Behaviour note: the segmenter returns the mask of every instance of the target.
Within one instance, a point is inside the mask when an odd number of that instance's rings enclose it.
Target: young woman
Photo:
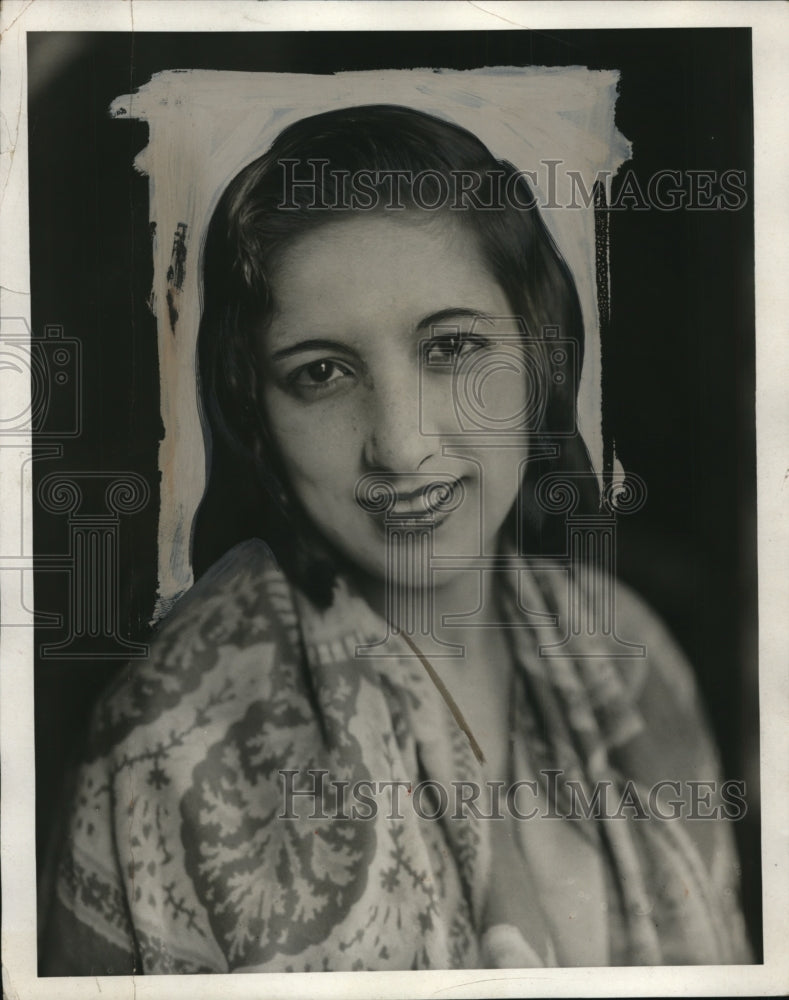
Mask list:
[[[375,106],[324,113],[286,128],[269,151],[237,174],[215,209],[203,252],[204,296],[199,350],[202,395],[213,442],[213,489],[237,494],[235,510],[251,511],[250,536],[204,573],[159,629],[146,663],[132,667],[99,705],[73,815],[45,950],[44,972],[59,974],[270,971],[741,962],[749,956],[737,903],[737,869],[726,818],[736,814],[737,798],[715,784],[719,771],[688,670],[677,648],[641,602],[585,565],[568,565],[563,518],[549,514],[550,486],[561,474],[578,493],[576,511],[598,511],[586,448],[573,426],[584,335],[576,290],[522,177],[464,130],[410,109]],[[619,632],[647,655],[620,657],[599,620],[615,609]],[[586,608],[584,644],[566,644]],[[208,493],[200,525],[222,508]]]

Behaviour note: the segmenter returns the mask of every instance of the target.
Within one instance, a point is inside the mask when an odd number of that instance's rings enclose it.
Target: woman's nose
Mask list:
[[[377,380],[365,444],[365,464],[371,471],[380,470],[399,473],[415,472],[433,455],[440,451],[440,422],[433,406],[425,406],[425,400],[421,399],[419,370],[414,366],[408,366],[407,371],[395,372],[390,371]]]

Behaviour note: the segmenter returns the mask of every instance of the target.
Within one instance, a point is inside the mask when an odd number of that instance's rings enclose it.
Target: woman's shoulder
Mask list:
[[[618,579],[612,591],[611,627],[620,641],[630,644],[630,656],[613,657],[611,661],[627,693],[627,698],[643,724],[643,738],[635,741],[628,751],[643,782],[656,782],[670,778],[684,783],[701,779],[717,780],[721,774],[719,756],[695,670],[687,654],[657,611],[632,586]]]
[[[683,771],[708,770],[716,759],[696,676],[687,655],[657,611],[628,583],[587,566],[568,574],[566,566],[557,562],[556,567],[542,567],[533,575],[550,611],[557,617],[557,634],[564,637],[549,655],[563,653],[576,663],[590,699],[607,718],[612,708],[627,722],[620,735],[642,729],[649,733],[656,760],[675,759]],[[611,739],[618,742],[617,727],[612,726]]]
[[[648,686],[659,682],[679,704],[689,704],[697,695],[694,671],[686,654],[661,616],[632,586],[617,578],[613,593],[612,622],[618,636],[623,642],[631,644],[644,665],[637,682],[633,687],[633,697],[642,702]],[[623,658],[620,662],[620,671],[626,673]]]
[[[194,624],[201,626],[210,622],[223,633],[231,634],[246,627],[248,613],[268,598],[270,592],[285,594],[290,593],[290,586],[268,545],[260,539],[251,538],[234,546],[218,560],[186,591],[175,601],[165,618],[158,624],[153,641],[154,646],[181,634]]]
[[[693,675],[687,657],[656,610],[630,585],[614,574],[604,572],[590,565],[568,568],[565,561],[541,560],[534,569],[527,559],[524,564],[550,614],[565,637],[564,645],[568,656],[609,662],[616,667],[634,700],[638,700],[651,672],[656,671],[665,676],[681,700],[693,689]]]
[[[633,688],[633,696],[642,712],[670,736],[670,730],[686,733],[695,729],[695,736],[701,735],[699,727],[706,730],[703,705],[695,671],[686,653],[658,612],[628,584],[618,580],[615,591],[614,620],[622,638],[635,644],[640,650],[644,665],[639,681]],[[624,660],[619,663],[620,673],[626,674],[627,667]],[[676,726],[667,726],[670,719],[675,720]]]
[[[313,736],[293,622],[293,593],[266,546],[253,540],[231,550],[195,584],[157,628],[146,659],[132,662],[99,702],[94,715],[87,756],[78,772],[58,884],[57,943],[65,925],[74,927],[83,956],[53,952],[51,968],[85,970],[93,961],[97,970],[144,965],[164,971],[225,971],[227,962],[214,940],[200,888],[211,896],[214,885],[231,885],[249,851],[250,837],[277,816],[282,798],[277,765],[292,745],[294,727],[307,745]]]
[[[178,730],[190,715],[200,719],[205,712],[232,714],[237,704],[250,694],[249,688],[265,686],[268,670],[275,662],[297,661],[299,642],[293,590],[266,544],[253,538],[234,547],[219,560],[175,603],[166,617],[157,625],[144,658],[130,661],[100,699],[95,711],[90,744],[90,757],[101,756],[121,746],[136,731],[147,730],[153,725],[163,731]]]

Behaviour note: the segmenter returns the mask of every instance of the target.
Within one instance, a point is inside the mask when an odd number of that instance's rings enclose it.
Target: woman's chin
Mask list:
[[[409,586],[415,590],[441,587],[457,574],[474,568],[474,563],[481,553],[489,555],[498,550],[497,533],[481,533],[478,519],[461,518],[457,511],[432,524],[417,519],[401,522],[396,533],[388,535],[376,525],[373,530],[362,528],[348,534],[337,547],[342,554],[350,573],[365,580],[366,584],[378,587],[386,585]],[[458,560],[457,568],[445,563],[445,560]],[[349,547],[347,538],[353,538],[357,543]],[[440,571],[436,562],[441,562]]]

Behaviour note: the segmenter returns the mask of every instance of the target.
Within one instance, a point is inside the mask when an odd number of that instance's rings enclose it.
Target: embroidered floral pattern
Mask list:
[[[82,773],[58,891],[65,910],[111,947],[129,952],[135,966],[148,973],[211,971],[448,968],[478,966],[491,847],[484,822],[420,819],[410,804],[392,819],[383,804],[370,820],[343,816],[330,782],[368,779],[413,785],[427,778],[445,783],[481,777],[467,741],[414,659],[354,659],[353,650],[369,625],[369,609],[342,589],[329,612],[319,613],[293,592],[260,543],[249,543],[234,550],[181,601],[153,644],[151,657],[111,690],[96,717],[92,757]],[[594,842],[606,861],[615,961],[725,961],[748,954],[734,904],[718,905],[727,885],[726,865],[714,885],[692,843],[621,821]],[[602,661],[591,666],[537,656],[529,630],[512,629],[517,671],[514,739],[528,749],[529,766],[563,768],[586,783],[607,779],[621,784],[629,775],[627,749],[647,737],[633,699],[642,682]],[[550,587],[530,581],[523,595],[503,594],[503,606],[517,623],[519,598],[548,615],[562,609]],[[293,797],[294,819],[283,819],[283,769],[300,772],[293,789],[315,793]],[[680,870],[689,882],[703,887],[693,908],[682,905],[674,873]],[[325,772],[326,786],[306,785],[308,770]],[[101,967],[101,954],[94,954],[85,966]],[[731,856],[723,843],[717,856]]]
[[[367,868],[375,850],[375,832],[371,824],[338,820],[312,823],[278,818],[282,808],[280,769],[291,767],[296,760],[312,771],[328,763],[315,752],[320,743],[308,702],[291,687],[278,687],[273,703],[253,703],[241,721],[231,727],[223,741],[212,748],[194,773],[194,784],[182,799],[182,833],[186,854],[186,867],[199,896],[209,910],[212,928],[231,965],[265,964],[276,953],[292,955],[325,939],[333,927],[341,922],[365,889]],[[347,720],[353,713],[352,690],[344,686]]]

